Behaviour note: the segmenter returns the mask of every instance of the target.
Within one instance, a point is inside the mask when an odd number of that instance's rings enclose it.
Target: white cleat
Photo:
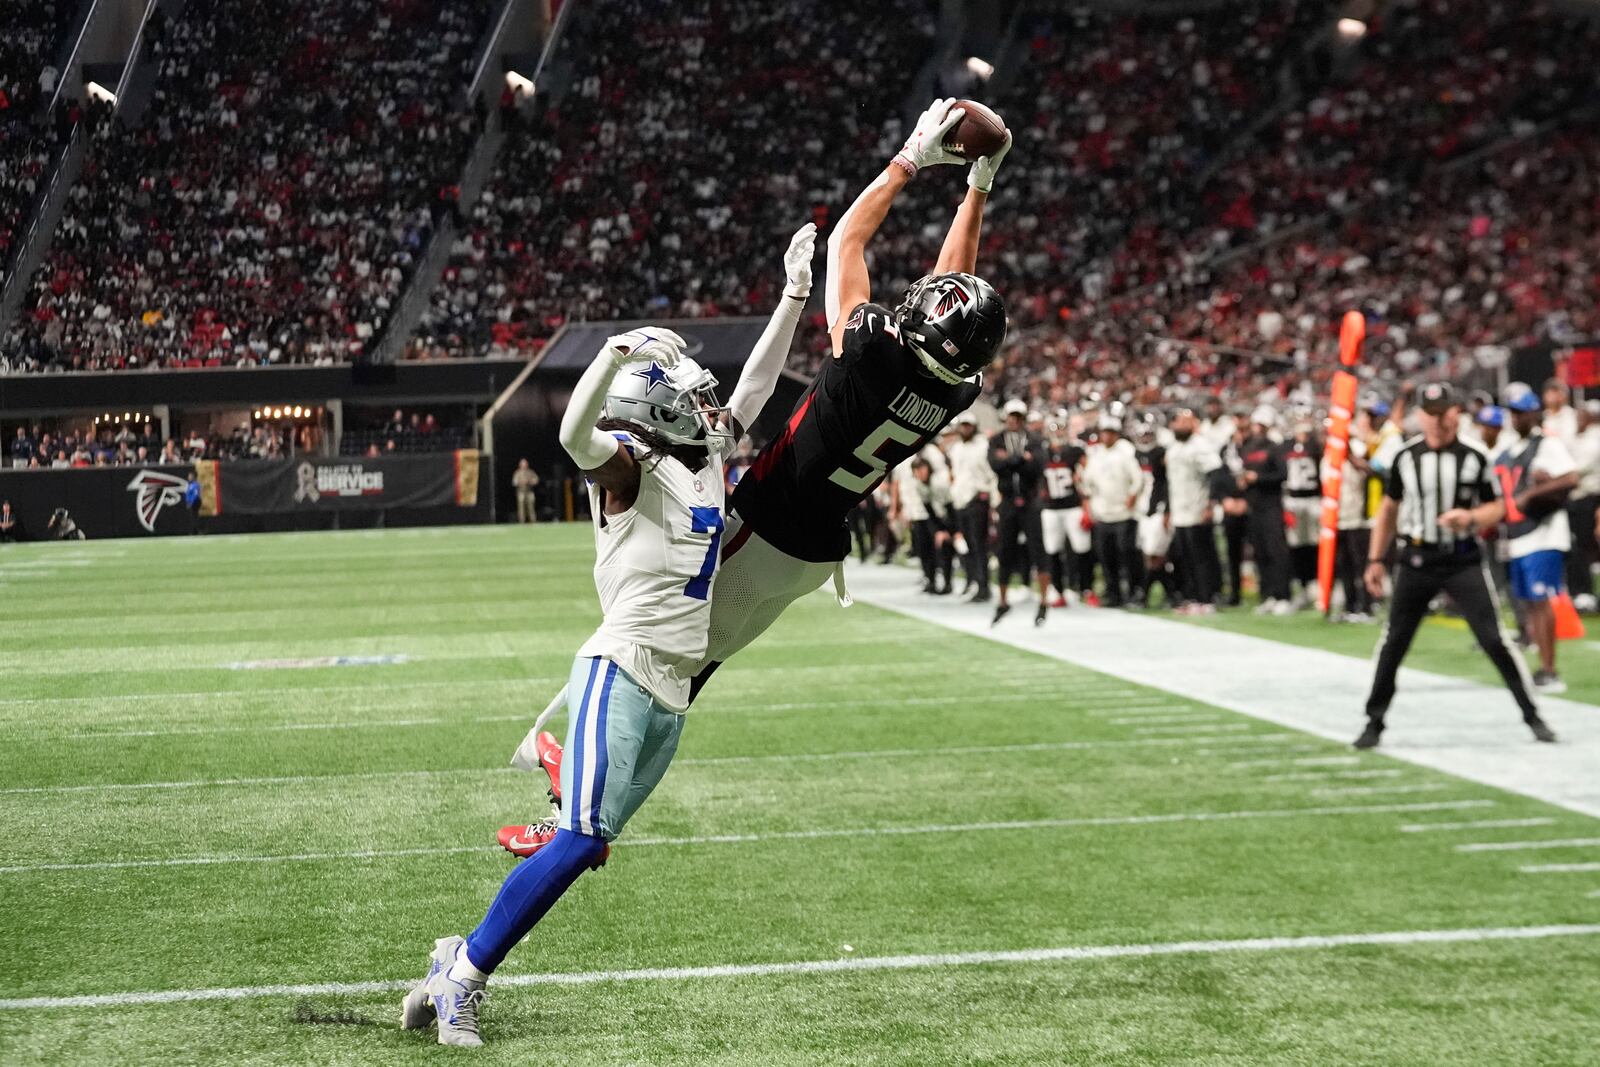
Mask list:
[[[453,935],[436,941],[427,977],[402,999],[402,1029],[421,1029],[437,1022],[439,1044],[467,1047],[482,1046],[477,1012],[487,994],[483,982],[453,980],[449,975],[450,966],[464,949],[464,939]]]

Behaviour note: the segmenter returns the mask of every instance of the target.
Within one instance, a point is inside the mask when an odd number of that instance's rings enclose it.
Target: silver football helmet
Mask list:
[[[669,365],[657,359],[623,365],[614,376],[607,394],[604,416],[641,426],[676,444],[704,447],[713,453],[722,450],[732,441],[727,408],[719,404],[715,395],[716,377],[689,357],[680,356]]]

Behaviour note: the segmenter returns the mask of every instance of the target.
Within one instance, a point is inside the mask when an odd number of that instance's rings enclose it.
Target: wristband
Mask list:
[[[897,166],[904,170],[909,177],[915,177],[918,172],[917,166],[908,158],[902,154],[898,154],[890,160],[891,165]]]

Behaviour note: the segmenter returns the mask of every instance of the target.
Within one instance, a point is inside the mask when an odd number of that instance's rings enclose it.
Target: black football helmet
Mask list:
[[[952,385],[968,379],[993,360],[1003,341],[1008,327],[1003,300],[987,282],[969,273],[948,272],[924,276],[909,288],[894,315],[902,337],[931,375]]]

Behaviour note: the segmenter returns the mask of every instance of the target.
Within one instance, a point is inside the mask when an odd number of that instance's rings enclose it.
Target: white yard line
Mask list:
[[[525,713],[459,717],[429,716],[381,720],[346,720],[228,725],[179,725],[120,730],[85,730],[43,733],[29,732],[14,734],[0,725],[0,735],[9,740],[75,740],[89,738],[200,736],[209,734],[383,728],[408,728],[426,726],[525,721],[531,724],[538,712],[531,710]],[[840,699],[797,702],[756,702],[695,708],[693,716],[837,708],[844,702]],[[895,706],[970,706],[971,702],[958,693],[876,699],[874,705]],[[1045,690],[1025,693],[1000,693],[985,697],[985,702],[1029,702],[1049,707],[1062,696]],[[326,691],[322,688],[228,691],[245,695],[256,693],[278,694]],[[515,680],[517,684],[548,683],[553,695],[555,684],[552,679]],[[1081,697],[1093,698],[1099,694],[1073,689],[1071,695],[1075,700]],[[375,686],[353,688],[383,690],[401,687]],[[1156,705],[1168,712],[1176,705]],[[770,692],[770,686],[751,691]],[[504,684],[489,682],[468,684]]]
[[[986,965],[1039,964],[1182,955],[1322,950],[1348,947],[1429,945],[1594,936],[1600,933],[1600,924],[1562,925],[1374,932],[1242,939],[1077,946],[902,955],[584,972],[500,974],[493,979],[494,988],[585,985],[598,983],[659,982],[909,970]],[[288,997],[370,995],[408,988],[418,981],[415,975],[406,978],[370,981],[237,987],[217,987],[45,997],[0,999],[0,1011],[19,1011],[108,1007]]]
[[[1470,843],[1454,845],[1456,852],[1484,852],[1513,851],[1600,846],[1600,838],[1571,838],[1538,841]]]
[[[1113,725],[1143,725],[1215,722],[1221,721],[1218,715],[1201,712],[1196,713],[1146,716],[1135,715],[1105,719],[1107,723]]]
[[[1405,824],[1398,828],[1402,832],[1409,833],[1468,830],[1499,828],[1521,828],[1550,825],[1555,823],[1556,819],[1545,817],[1536,818],[1475,820],[1448,822]]]
[[[1328,787],[1312,790],[1314,796],[1349,796],[1440,791],[1454,787],[1454,783],[1425,783],[1411,785]]]
[[[1523,866],[1518,869],[1523,873],[1587,873],[1600,872],[1600,862],[1532,865]]]
[[[1209,724],[1189,726],[1152,726],[1137,728],[1133,732],[1137,734],[1172,734],[1211,731],[1242,731],[1254,729],[1255,724],[1249,723],[1216,724]]]
[[[1492,806],[1494,801],[1460,801],[1428,804],[1365,805],[1177,813],[931,825],[875,827],[676,837],[645,837],[624,839],[625,847],[677,847],[841,838],[886,837],[985,832],[1173,824],[1263,819],[1409,813]],[[497,846],[448,846],[385,850],[361,850],[269,855],[225,854],[138,860],[27,864],[0,867],[0,875],[66,871],[154,868],[259,863],[333,861],[500,852]]]
[[[1371,667],[1368,660],[1136,613],[1087,609],[1055,613],[1043,627],[991,625],[981,606],[933,602],[866,568],[852,567],[848,581],[856,599],[983,639],[1034,652],[1127,681],[1348,744],[1360,732]],[[1554,746],[1533,742],[1504,688],[1407,668],[1403,670],[1381,751],[1392,757],[1552,803],[1589,816],[1600,816],[1600,708],[1567,700],[1540,697],[1541,712],[1562,740]]]
[[[1374,769],[1350,771],[1307,771],[1273,774],[1264,776],[1263,781],[1318,781],[1387,778],[1397,777],[1408,772],[1401,769]]]
[[[983,745],[843,751],[822,753],[780,753],[755,756],[685,757],[674,760],[676,766],[760,763],[816,762],[881,758],[947,757],[952,755],[1085,750],[1132,747],[1188,745],[1207,740],[1185,737],[1023,743],[1007,745]],[[0,788],[0,795],[82,793],[137,790],[174,790],[220,787],[275,785],[395,778],[405,779],[462,775],[496,775],[514,772],[512,767],[475,767],[442,769],[335,773],[319,775],[270,776],[114,783],[94,783]],[[1263,740],[1275,737],[1292,740],[1293,734],[1257,735]]]
[[[1232,769],[1280,766],[1286,764],[1298,766],[1345,766],[1358,764],[1361,758],[1354,756],[1339,756],[1335,757],[1307,757],[1295,758],[1281,757],[1254,759],[1242,761],[1230,762],[1226,766]]]

